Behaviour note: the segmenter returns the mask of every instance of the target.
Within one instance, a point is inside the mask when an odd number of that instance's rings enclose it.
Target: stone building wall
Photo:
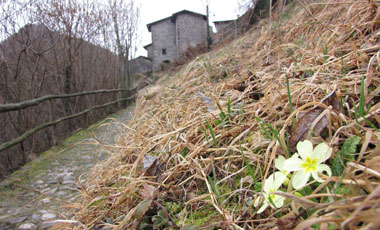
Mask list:
[[[152,58],[151,59],[153,58],[152,49],[152,44],[149,44],[143,47],[147,50],[147,54],[148,58]]]
[[[153,43],[152,44],[153,66],[153,70],[161,70],[161,63],[166,62],[172,62],[177,56],[176,47],[176,43],[175,38],[176,40],[175,26],[172,20],[169,19],[158,22],[151,26],[152,39]]]
[[[186,12],[181,14],[176,15],[176,19],[177,43],[178,53],[177,58],[179,58],[181,54],[191,47],[195,47],[200,44],[204,43],[205,44],[207,40],[207,21],[203,17]]]
[[[217,32],[218,33],[223,31],[221,30],[223,30],[228,26],[234,26],[235,24],[234,25],[234,20],[229,20],[225,21],[215,21],[214,24],[216,28]]]
[[[152,71],[152,61],[151,59],[146,57],[141,56],[136,58],[131,61],[131,67],[130,65],[131,70],[131,74],[142,73],[147,73]]]

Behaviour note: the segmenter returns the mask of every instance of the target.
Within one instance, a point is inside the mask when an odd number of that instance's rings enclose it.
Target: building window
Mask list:
[[[166,49],[162,49],[162,54],[165,55],[167,54]]]

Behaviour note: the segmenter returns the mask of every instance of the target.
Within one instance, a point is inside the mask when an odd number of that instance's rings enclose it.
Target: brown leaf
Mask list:
[[[306,139],[309,131],[312,124],[318,116],[322,113],[323,109],[313,109],[308,112],[301,117],[296,123],[294,127],[293,126],[291,130],[290,141],[290,145],[291,151],[294,151],[297,143]],[[313,132],[315,135],[319,135],[328,124],[328,120],[326,116],[323,116],[315,126]]]
[[[376,156],[371,159],[365,161],[365,163],[366,167],[370,168],[378,172],[380,172],[380,156]]]
[[[145,199],[153,199],[154,197],[154,193],[156,189],[155,187],[147,184],[144,184],[144,188],[142,192],[141,191],[141,196]]]
[[[143,167],[145,171],[144,175],[147,176],[156,176],[158,173],[159,166],[160,162],[159,162],[158,158],[157,158],[153,156],[145,156],[143,160]]]
[[[243,82],[239,82],[233,85],[233,89],[237,90],[241,92],[245,92],[244,91],[248,86]]]
[[[296,222],[296,216],[294,214],[290,213],[290,214],[284,216],[276,220],[276,223],[279,230],[290,230],[294,229]]]

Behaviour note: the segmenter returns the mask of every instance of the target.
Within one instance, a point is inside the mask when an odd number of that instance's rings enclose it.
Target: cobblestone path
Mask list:
[[[29,163],[0,184],[0,229],[4,230],[17,229],[29,230],[40,229],[44,229],[43,222],[59,218],[65,218],[65,211],[62,205],[66,201],[73,201],[79,193],[77,190],[77,180],[85,183],[86,177],[86,173],[97,163],[105,159],[108,154],[95,140],[90,134],[93,134],[100,141],[105,144],[114,144],[116,135],[120,135],[127,130],[120,124],[127,122],[133,115],[135,107],[133,104],[126,109],[118,112],[111,117],[114,119],[109,119],[92,126],[87,130],[80,132],[69,138],[76,141],[68,141],[64,142],[63,146],[53,148],[34,161]]]

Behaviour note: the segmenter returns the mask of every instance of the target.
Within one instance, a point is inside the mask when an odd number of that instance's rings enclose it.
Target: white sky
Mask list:
[[[140,25],[140,31],[142,38],[140,45],[137,52],[137,56],[143,55],[146,56],[146,52],[143,46],[151,43],[151,33],[147,30],[146,24],[171,16],[174,13],[184,10],[188,10],[206,15],[206,9],[207,1],[209,4],[210,22],[224,20],[236,19],[238,12],[238,2],[242,0],[138,0],[137,3],[140,4],[140,16],[141,20]]]

